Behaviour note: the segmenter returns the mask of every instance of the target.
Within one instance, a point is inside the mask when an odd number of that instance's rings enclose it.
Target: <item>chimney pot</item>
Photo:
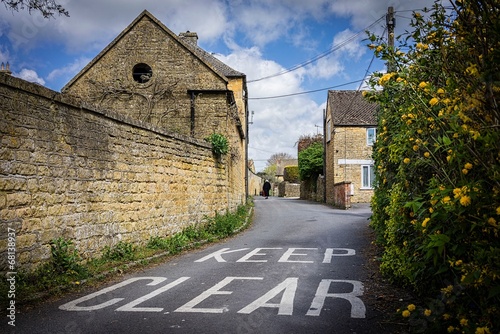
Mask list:
[[[3,61],[0,66],[0,74],[6,74],[10,75],[12,72],[10,70],[10,66],[9,62],[4,63]]]

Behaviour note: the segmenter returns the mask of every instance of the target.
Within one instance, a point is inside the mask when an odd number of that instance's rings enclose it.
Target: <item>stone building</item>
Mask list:
[[[372,154],[372,147],[376,137],[376,116],[377,106],[364,99],[361,91],[336,91],[330,90],[328,94],[325,118],[325,169],[326,203],[337,204],[341,194],[348,196],[348,201],[353,203],[360,202],[369,202],[373,194],[373,186],[374,176]],[[336,193],[334,188],[347,190]]]
[[[234,195],[238,197],[246,193],[248,173],[246,168],[247,152],[246,134],[247,130],[247,97],[246,76],[223,63],[197,45],[198,35],[194,32],[187,32],[176,35],[150,13],[146,9],[66,85],[62,89],[63,93],[70,94],[90,103],[101,109],[112,110],[118,113],[169,131],[199,139],[203,139],[216,132],[224,134],[229,140],[230,151],[228,157],[229,173],[230,181],[236,183]]]
[[[152,237],[163,237],[172,235],[217,213],[233,211],[247,200],[247,131],[246,76],[230,68],[197,46],[195,33],[187,32],[177,36],[145,10],[59,92],[13,77],[5,64],[0,70],[0,201],[0,224],[7,227],[0,235],[0,274],[7,269],[7,229],[16,235],[16,268],[32,269],[50,258],[50,242],[59,237],[73,241],[82,258],[98,257],[105,247],[112,247],[121,241],[144,245]],[[215,132],[225,135],[229,142],[229,153],[219,158],[212,153],[212,145],[203,139]]]

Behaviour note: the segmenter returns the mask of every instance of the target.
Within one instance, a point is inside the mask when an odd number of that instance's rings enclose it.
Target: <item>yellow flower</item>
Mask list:
[[[393,72],[389,73],[384,74],[380,79],[379,78],[378,84],[383,86],[386,83],[396,74]]]
[[[429,208],[429,212],[432,213],[434,212],[434,210],[431,206],[431,208]]]
[[[426,309],[424,312],[425,317],[426,316],[430,316],[432,312],[430,309]]]
[[[458,260],[455,262],[455,266],[459,266],[463,264],[463,261],[462,260]]]
[[[429,152],[425,152],[424,155],[424,157],[429,158],[430,157],[430,153]]]
[[[464,318],[463,317],[460,321],[460,325],[465,327],[466,326],[468,325],[468,320]]]
[[[496,208],[496,211],[497,215],[500,215],[500,206]]]
[[[441,88],[440,87],[437,91],[437,93],[441,95],[445,93],[445,91]]]
[[[439,99],[435,97],[433,98],[429,101],[430,106],[431,105],[432,106],[436,105],[439,101]]]
[[[419,49],[426,50],[428,49],[428,45],[426,44],[421,43],[417,43],[416,48]]]
[[[424,227],[424,229],[427,225],[427,224],[430,220],[431,219],[427,217],[427,218],[424,219],[422,223],[422,227]]]
[[[480,137],[480,133],[478,131],[472,130],[470,131],[469,132],[469,133],[474,140],[476,140]]]
[[[445,196],[442,200],[442,201],[445,205],[446,203],[450,202],[451,198],[449,196]]]
[[[410,311],[406,310],[405,309],[402,313],[402,316],[406,318],[410,316]]]
[[[487,328],[489,327],[478,327],[476,330],[475,334],[489,334],[491,333],[489,329]]]
[[[462,172],[465,176],[468,172],[468,170],[464,168],[463,170],[462,168]]]
[[[441,291],[442,293],[446,295],[450,295],[451,294],[453,290],[453,286],[452,285],[448,285],[446,288],[442,288]],[[443,317],[446,321],[447,320],[450,318],[450,315],[448,314],[444,314]]]
[[[410,163],[410,159],[408,158],[406,158],[402,161],[406,164],[409,164]]]
[[[414,151],[418,151],[419,150],[419,146],[418,145],[414,145],[413,148]]]
[[[406,247],[408,244],[407,240],[406,242],[405,240],[403,243],[403,247],[404,245]]]
[[[427,85],[427,83],[423,81],[418,85],[419,88],[424,89]]]
[[[475,64],[470,66],[465,70],[466,74],[468,74],[472,76],[474,76],[478,75],[477,65]]]
[[[381,52],[383,50],[383,46],[379,45],[376,49],[377,52]]]
[[[496,221],[493,217],[490,217],[488,220],[488,224],[493,225],[491,226],[495,227],[497,226]]]
[[[417,307],[413,304],[409,304],[407,308],[409,311],[414,311],[416,308]]]
[[[449,326],[447,329],[448,333],[451,333],[455,331],[455,328],[453,326]]]
[[[471,163],[467,163],[464,165],[465,169],[468,169],[469,170],[473,168],[473,165]]]
[[[443,313],[443,318],[444,320],[448,320],[452,317],[448,314],[446,313],[444,315]]]
[[[467,206],[471,204],[471,198],[468,196],[464,196],[460,198],[460,204],[463,206]]]

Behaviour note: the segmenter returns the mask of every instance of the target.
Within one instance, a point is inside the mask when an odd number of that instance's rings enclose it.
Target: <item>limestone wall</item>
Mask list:
[[[50,257],[49,240],[60,236],[73,240],[79,252],[85,257],[97,257],[105,246],[112,246],[120,240],[137,243],[146,243],[150,236],[165,236],[180,231],[183,227],[201,221],[204,215],[213,215],[216,211],[231,210],[245,200],[240,181],[235,185],[231,184],[228,170],[231,159],[222,162],[215,161],[208,143],[166,131],[116,113],[96,110],[81,105],[71,97],[7,75],[0,75],[0,223],[0,271],[6,269],[7,228],[15,229],[16,236],[17,266],[31,268]]]

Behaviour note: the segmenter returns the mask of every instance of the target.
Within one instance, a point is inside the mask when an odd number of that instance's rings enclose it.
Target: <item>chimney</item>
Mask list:
[[[187,42],[191,44],[196,46],[197,44],[198,36],[196,32],[192,32],[188,31],[184,33],[180,33],[179,36],[182,40]]]
[[[10,70],[10,66],[8,62],[5,64],[2,62],[0,66],[0,74],[4,74],[11,75],[12,72]]]

